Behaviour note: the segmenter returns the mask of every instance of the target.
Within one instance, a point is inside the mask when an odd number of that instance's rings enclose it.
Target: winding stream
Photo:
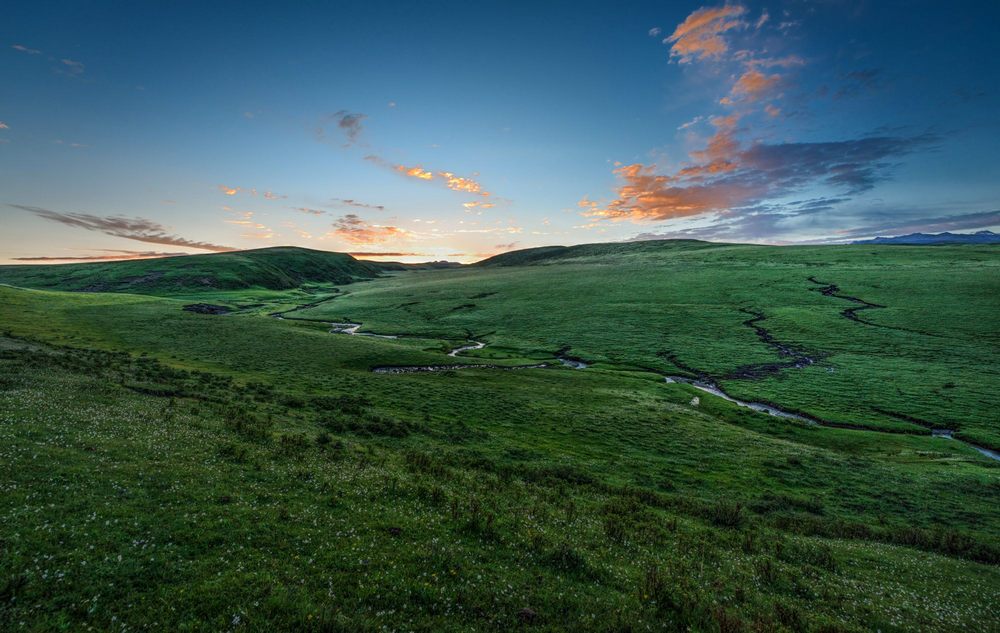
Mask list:
[[[664,382],[687,384],[699,390],[721,398],[736,405],[775,417],[800,421],[812,425],[844,428],[874,432],[887,432],[840,425],[802,414],[787,411],[769,404],[742,400],[729,395],[717,383],[680,376],[664,375]],[[552,368],[552,363],[544,362],[535,364],[507,366],[488,363],[462,363],[414,366],[381,366],[371,369],[375,374],[397,374],[427,372],[439,372],[466,369],[487,369],[511,371],[515,370]],[[762,314],[746,311],[753,317],[743,324],[754,328],[765,343],[779,348],[779,354],[792,357],[790,366],[801,367],[812,364],[816,361],[799,351],[775,342],[767,331],[756,324],[764,318]],[[388,335],[359,331],[362,323],[346,322],[329,322],[330,333],[389,339],[397,339],[402,335]],[[951,440],[967,445],[990,459],[1000,461],[1000,452],[989,449],[954,437],[954,431],[947,429],[931,429],[931,437]],[[566,354],[569,348],[563,348],[555,356],[556,360],[564,366],[579,370],[589,368],[589,363]],[[450,357],[458,357],[462,352],[484,349],[487,343],[470,339],[466,344],[455,347],[446,354]],[[295,309],[270,315],[280,319]],[[871,307],[881,307],[874,304],[867,304]]]

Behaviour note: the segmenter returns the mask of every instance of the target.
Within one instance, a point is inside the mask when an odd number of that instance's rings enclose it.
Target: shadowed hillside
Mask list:
[[[132,292],[150,294],[168,294],[188,292],[195,290],[233,290],[251,288],[278,290],[295,288],[305,283],[347,284],[356,280],[376,278],[382,269],[378,264],[358,260],[347,254],[292,247],[275,247],[246,251],[103,263],[51,265],[0,266],[0,283],[32,288],[93,292]]]

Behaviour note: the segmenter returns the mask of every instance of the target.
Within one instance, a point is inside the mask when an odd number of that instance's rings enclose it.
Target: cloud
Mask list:
[[[682,130],[687,129],[696,125],[706,118],[700,115],[678,126],[677,130]]]
[[[798,214],[795,208],[786,208],[780,205],[763,206],[740,216],[721,216],[720,221],[708,225],[667,231],[639,233],[632,241],[663,239],[694,239],[773,243],[841,243],[883,235],[898,235],[918,232],[933,233],[948,231],[965,231],[1000,226],[1000,210],[943,216],[924,217],[918,209],[880,209],[862,208],[849,213],[839,209],[835,216],[820,211],[832,209],[837,200],[819,199],[800,203],[813,208],[805,214]],[[872,215],[883,217],[882,221],[872,222]],[[806,236],[819,234],[826,237],[810,238]]]
[[[770,20],[770,16],[766,8],[765,8],[756,22],[754,26],[755,29],[759,29],[766,24]]]
[[[425,253],[411,252],[388,252],[366,251],[351,251],[347,253],[354,257],[414,257],[412,256],[420,257],[426,257],[430,255]]]
[[[403,165],[396,165],[394,168],[405,175],[411,177],[424,180],[431,180],[435,177],[433,173],[422,168],[421,166],[407,167]]]
[[[650,29],[649,28],[648,35],[651,37],[657,37],[662,34],[662,29],[659,27],[654,27]]]
[[[767,96],[780,86],[782,79],[780,75],[776,74],[767,75],[755,69],[751,68],[740,76],[732,88],[729,95],[720,101],[726,105],[731,105],[739,101],[751,103]]]
[[[293,209],[307,214],[319,216],[320,215],[324,215],[327,211],[305,207],[290,207]]]
[[[510,243],[502,244],[498,244],[493,247],[499,251],[509,251],[514,249],[518,246],[519,242],[515,241]]]
[[[253,196],[257,196],[259,192],[256,188],[246,189],[239,187],[230,187],[226,185],[218,185],[217,188],[225,195],[230,196],[234,196],[241,192],[246,192]],[[277,194],[268,190],[261,194],[265,199],[272,200],[287,199],[288,195]]]
[[[386,210],[385,209],[384,205],[369,204],[352,199],[331,198],[331,205],[336,206],[343,206],[364,209],[368,209],[380,211]]]
[[[321,120],[315,131],[317,140],[324,141],[328,139],[326,128],[328,124],[333,123],[344,136],[348,140],[342,145],[345,147],[351,146],[358,141],[363,131],[363,122],[367,115],[360,113],[353,113],[346,110],[341,110],[331,115],[328,115]]]
[[[30,55],[36,55],[41,54],[41,50],[30,48],[20,44],[14,44],[11,48]]]
[[[398,238],[404,238],[408,236],[409,232],[399,227],[373,224],[367,222],[355,214],[346,214],[333,222],[333,230],[328,235],[335,236],[353,244],[372,244],[383,243]]]
[[[253,220],[254,214],[253,210],[240,213],[238,219],[225,220],[226,223],[248,227],[263,233],[248,234],[243,236],[246,237],[253,236],[258,237],[264,234],[268,234],[269,236],[273,236],[272,230],[267,226]]]
[[[737,212],[742,208],[787,195],[811,185],[823,185],[848,194],[857,194],[869,190],[886,177],[890,161],[934,142],[937,138],[930,135],[911,137],[870,137],[834,142],[784,143],[773,144],[757,142],[743,148],[731,135],[731,128],[721,127],[716,136],[717,143],[698,155],[707,162],[683,168],[673,174],[657,174],[655,165],[632,164],[620,167],[613,172],[621,179],[616,198],[605,205],[596,205],[585,198],[579,203],[585,216],[598,219],[642,221],[658,221],[717,212]]]
[[[85,65],[79,61],[75,61],[71,59],[64,58],[59,61],[66,67],[66,71],[70,74],[74,75],[78,75],[83,73],[85,69]]]
[[[237,249],[205,242],[191,240],[167,233],[166,227],[154,221],[141,218],[129,218],[121,216],[102,217],[84,213],[63,213],[29,205],[8,204],[8,206],[30,212],[41,218],[65,225],[105,234],[116,237],[149,243],[187,247],[218,252],[232,251]]]
[[[483,189],[481,184],[472,178],[458,176],[452,172],[446,171],[431,172],[418,165],[411,167],[403,165],[394,165],[393,169],[406,176],[422,180],[429,181],[440,178],[449,189],[460,192],[476,194],[488,198],[491,194]],[[371,159],[377,157],[365,157]]]
[[[901,235],[918,232],[933,233],[979,229],[996,226],[1000,226],[1000,210],[996,210],[946,216],[926,217],[911,217],[907,219],[898,219],[899,210],[893,210],[882,214],[889,216],[885,221],[847,230],[838,231],[838,236],[834,239],[842,240],[864,238],[880,235]]]
[[[471,210],[476,208],[487,209],[495,207],[495,203],[482,201],[463,202],[463,206],[468,210]]]
[[[725,5],[721,7],[704,7],[695,11],[686,18],[664,42],[671,44],[671,58],[677,57],[679,63],[689,63],[694,60],[719,59],[728,51],[728,45],[721,35],[729,30],[745,26],[745,22],[741,18],[748,10],[740,5]]]
[[[472,179],[457,176],[450,172],[438,172],[439,176],[445,179],[448,188],[457,191],[476,194],[489,197],[490,193],[484,191],[479,183]]]
[[[5,122],[1,121],[0,122],[0,129],[9,129],[9,126]]]
[[[11,258],[16,261],[36,261],[40,262],[59,261],[111,261],[122,260],[143,259],[178,256],[184,256],[190,254],[185,252],[167,252],[145,251],[117,250],[99,249],[110,254],[102,255],[72,256],[37,256],[19,257]]]

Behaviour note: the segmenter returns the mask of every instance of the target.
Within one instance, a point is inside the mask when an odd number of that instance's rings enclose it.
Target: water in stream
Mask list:
[[[786,411],[768,404],[746,401],[735,398],[726,393],[717,384],[679,376],[664,376],[665,382],[688,384],[697,389],[716,396],[742,407],[776,417],[801,421],[811,425],[822,425],[821,421],[807,416]],[[552,367],[547,362],[528,365],[511,366],[491,364],[457,364],[395,367],[389,366],[372,368],[374,373],[391,374],[426,372],[436,372],[465,369],[491,369],[504,370],[539,369]],[[398,335],[383,335],[358,331],[362,324],[358,323],[330,323],[332,333],[392,339],[398,338]],[[988,458],[1000,461],[1000,452],[995,451],[955,438],[952,430],[936,429],[932,431],[932,437],[957,441],[969,446]],[[456,357],[463,352],[485,348],[486,343],[471,340],[468,344],[454,348],[448,352],[448,356]],[[565,366],[578,370],[587,368],[589,364],[581,360],[559,354],[556,359]]]

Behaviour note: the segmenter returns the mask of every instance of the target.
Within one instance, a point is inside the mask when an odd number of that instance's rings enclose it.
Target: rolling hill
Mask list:
[[[292,247],[275,247],[245,251],[102,263],[51,265],[24,265],[0,266],[0,283],[30,288],[92,292],[129,292],[166,295],[202,290],[235,290],[251,288],[282,290],[298,287],[305,283],[347,284],[357,280],[377,278],[383,269],[376,263],[358,260],[347,254]]]
[[[617,259],[630,256],[642,256],[667,252],[675,253],[683,251],[718,248],[728,246],[727,244],[707,242],[698,240],[671,240],[651,240],[628,242],[594,243],[569,246],[548,246],[518,250],[500,254],[477,262],[475,266],[493,267],[498,266],[518,266],[553,263],[579,259],[592,260],[609,257]]]

